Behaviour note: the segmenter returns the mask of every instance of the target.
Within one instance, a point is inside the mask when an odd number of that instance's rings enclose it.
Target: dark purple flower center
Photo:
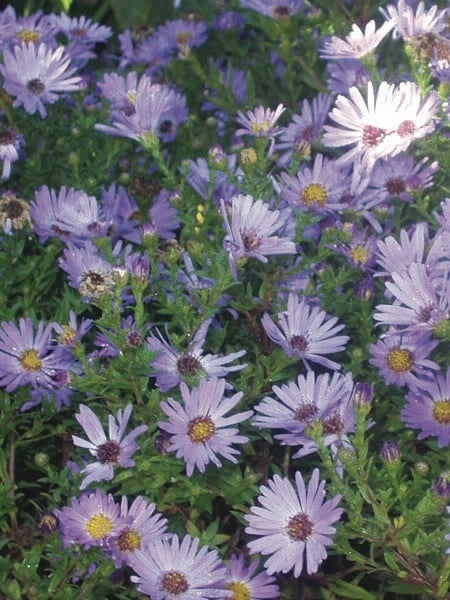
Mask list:
[[[285,18],[290,16],[291,12],[288,6],[284,5],[279,5],[273,9],[273,17],[276,18]]]
[[[385,136],[385,130],[377,127],[368,125],[364,127],[363,132],[362,140],[364,145],[371,147],[378,145],[382,141]]]
[[[173,123],[171,120],[167,119],[161,123],[159,127],[159,131],[163,134],[168,134],[172,132],[173,128]]]
[[[401,137],[405,137],[409,136],[413,134],[415,130],[415,126],[413,122],[410,120],[406,120],[401,123],[397,129],[397,134]]]
[[[27,83],[27,88],[33,95],[38,96],[42,94],[45,89],[45,85],[44,84],[40,79],[36,78],[34,78]]]
[[[342,432],[344,429],[344,424],[342,420],[341,415],[337,411],[327,417],[323,421],[323,434],[336,434]]]
[[[188,425],[187,432],[192,442],[196,443],[200,443],[208,441],[215,433],[215,427],[213,422],[211,418],[207,416],[201,416],[193,419],[189,421]]]
[[[141,547],[141,537],[136,531],[132,530],[126,530],[121,533],[117,540],[116,544],[119,551],[123,553],[128,553],[138,549]]]
[[[140,347],[142,342],[142,337],[139,331],[135,330],[133,330],[128,333],[127,338],[127,345],[131,347]]]
[[[9,145],[13,143],[15,139],[15,135],[13,131],[10,129],[6,129],[1,132],[0,133],[0,145]]]
[[[424,323],[428,322],[433,312],[434,308],[435,308],[433,304],[430,305],[425,307],[423,307],[419,312],[418,310],[417,316],[420,322]]]
[[[313,532],[313,523],[305,513],[299,513],[291,518],[288,523],[287,528],[287,532],[290,538],[296,541],[306,541]]]
[[[182,375],[186,375],[191,376],[195,375],[200,368],[201,370],[201,364],[199,360],[191,355],[187,354],[180,357],[177,362],[177,368],[178,372]]]
[[[249,230],[245,229],[241,234],[243,244],[246,251],[252,251],[256,249],[260,246],[261,242],[260,238],[256,234],[253,230]]]
[[[433,405],[432,414],[434,419],[439,425],[448,426],[450,425],[450,398],[443,398],[435,401]]]
[[[56,236],[60,237],[64,237],[68,236],[70,232],[62,229],[58,226],[55,224],[54,223],[51,227],[52,232],[56,234]]]
[[[389,193],[393,195],[398,195],[402,193],[406,190],[406,187],[405,180],[400,178],[391,178],[386,181],[386,188]]]
[[[175,595],[179,595],[184,593],[189,589],[188,581],[185,575],[178,571],[167,571],[162,577],[161,582],[161,586],[164,592]]]
[[[99,296],[107,293],[111,291],[114,285],[113,279],[109,274],[99,271],[90,271],[82,276],[79,287],[80,293],[83,295]]]
[[[311,142],[314,136],[314,127],[312,124],[307,126],[302,130],[301,135],[304,141],[305,140]]]
[[[308,403],[301,404],[298,408],[295,413],[295,419],[301,422],[308,422],[312,420],[317,414],[318,410],[317,406],[311,403],[307,402]]]
[[[121,449],[120,444],[114,440],[110,440],[105,442],[98,447],[97,453],[97,457],[102,464],[117,464]]]
[[[306,352],[306,351],[308,347],[308,343],[305,337],[301,335],[294,335],[290,340],[290,345],[293,350],[296,350],[302,353]]]
[[[4,213],[7,218],[14,219],[20,218],[24,212],[24,207],[19,201],[15,200],[11,200],[1,206],[1,212]]]
[[[82,38],[86,37],[87,34],[86,29],[79,27],[75,27],[77,28],[72,29],[71,33],[73,37]]]
[[[101,225],[96,221],[94,221],[87,226],[87,229],[91,232],[96,233],[100,233],[101,229]]]

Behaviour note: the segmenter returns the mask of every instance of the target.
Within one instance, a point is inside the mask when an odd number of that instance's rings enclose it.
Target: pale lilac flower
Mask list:
[[[354,86],[359,87],[366,87],[371,78],[371,74],[362,64],[359,60],[353,59],[343,59],[336,63],[330,62],[327,65],[327,71],[329,75],[327,81],[327,88],[334,94],[348,94],[349,89]]]
[[[280,591],[278,586],[274,577],[269,575],[264,571],[255,575],[259,565],[259,560],[253,560],[247,568],[244,563],[244,557],[242,554],[238,556],[232,555],[228,566],[225,587],[234,595],[228,600],[237,600],[242,599],[255,600],[274,599],[279,597]]]
[[[184,406],[170,397],[167,402],[161,402],[161,408],[169,418],[168,422],[158,422],[159,427],[171,434],[170,444],[166,450],[176,452],[177,458],[182,458],[186,463],[186,474],[190,477],[196,467],[202,474],[207,464],[212,461],[217,467],[223,466],[218,454],[231,462],[237,463],[235,456],[239,451],[231,445],[247,443],[248,438],[239,434],[239,430],[232,426],[250,418],[254,411],[247,411],[236,413],[230,416],[224,416],[236,406],[243,396],[242,392],[237,393],[230,397],[224,397],[225,383],[224,379],[212,378],[208,380],[202,379],[198,387],[190,389],[182,382],[180,386]]]
[[[425,4],[422,0],[418,5],[415,12],[413,7],[405,0],[397,0],[397,6],[389,5],[385,8],[379,9],[385,18],[392,21],[394,27],[393,32],[393,37],[402,37],[405,41],[424,33],[439,33],[445,30],[446,24],[447,9],[440,10],[436,4],[432,5],[427,11],[425,8]]]
[[[245,115],[242,111],[238,111],[237,121],[242,127],[235,132],[237,136],[244,135],[248,135],[256,137],[268,138],[272,138],[280,133],[280,129],[274,126],[281,115],[286,109],[283,104],[279,104],[274,111],[268,108],[264,108],[262,105],[258,106],[253,110],[247,111]]]
[[[115,502],[112,494],[105,495],[98,488],[94,492],[83,495],[79,498],[72,498],[72,506],[63,508],[57,515],[60,525],[63,548],[73,544],[82,546],[86,550],[92,547],[105,547],[110,536],[118,533],[131,519],[120,517],[120,505]]]
[[[13,108],[23,105],[26,112],[33,115],[37,110],[42,118],[46,118],[47,114],[44,104],[48,103],[52,104],[60,98],[58,94],[80,89],[81,80],[80,76],[74,76],[75,68],[69,67],[70,59],[65,53],[64,47],[60,46],[55,50],[43,44],[36,45],[32,43],[28,44],[23,43],[14,47],[13,51],[5,50],[3,56],[4,65],[0,65],[0,71],[4,78],[4,86],[7,92],[15,97]]]
[[[337,506],[341,499],[340,494],[325,502],[325,480],[319,480],[320,474],[318,469],[314,469],[307,488],[301,473],[297,471],[295,475],[295,488],[288,479],[276,475],[269,481],[267,486],[261,486],[258,500],[262,506],[253,506],[245,517],[249,525],[244,531],[258,537],[247,544],[251,552],[270,556],[264,564],[269,575],[276,573],[286,573],[293,570],[294,577],[299,577],[305,568],[308,575],[317,572],[319,565],[327,557],[326,547],[332,544],[332,537],[336,530],[332,525],[339,519],[343,511]]]
[[[11,165],[19,159],[21,151],[25,144],[25,141],[23,135],[17,132],[12,127],[8,127],[0,131],[0,158],[3,162],[3,166],[1,178],[4,179],[9,179],[11,172]]]
[[[408,393],[406,397],[407,402],[401,413],[401,418],[405,425],[412,428],[421,430],[418,435],[418,439],[423,439],[432,436],[436,436],[440,447],[442,448],[450,445],[450,368],[448,368],[445,376],[438,372],[430,381],[419,381],[417,389]]]
[[[98,459],[93,463],[88,464],[81,470],[81,474],[85,476],[79,488],[84,489],[91,483],[95,481],[110,480],[114,477],[114,467],[130,468],[136,464],[131,457],[140,448],[136,442],[136,437],[148,430],[147,425],[142,425],[135,428],[124,437],[125,432],[132,412],[132,405],[128,404],[123,412],[119,409],[115,418],[112,414],[108,416],[108,438],[97,416],[88,406],[80,404],[79,411],[75,416],[77,420],[83,428],[89,440],[85,440],[75,435],[71,435],[74,445],[88,449],[91,455]]]
[[[27,16],[17,16],[14,8],[10,4],[2,15],[6,25],[6,31],[0,31],[0,39],[5,43],[5,47],[11,49],[15,46],[22,43],[28,44],[31,43],[44,43],[51,47],[55,47],[55,38],[57,30],[52,22],[51,15],[44,14],[42,10],[37,11]]]
[[[288,297],[288,303],[287,310],[278,314],[278,327],[266,312],[262,319],[262,324],[269,338],[275,343],[281,346],[283,350],[289,358],[297,357],[301,359],[306,368],[310,369],[309,361],[319,364],[327,368],[339,370],[341,365],[324,357],[325,354],[330,354],[344,350],[349,336],[335,335],[345,327],[341,324],[337,324],[338,319],[328,315],[317,306],[311,306],[305,298],[299,299],[298,295],[290,293]]]
[[[171,346],[161,335],[157,329],[158,338],[152,334],[147,338],[147,345],[149,350],[159,353],[157,357],[150,362],[151,366],[155,372],[156,382],[159,389],[164,392],[169,390],[185,380],[189,383],[198,383],[202,377],[224,377],[229,373],[246,368],[246,364],[228,366],[230,362],[243,356],[247,351],[241,350],[224,356],[220,355],[204,354],[203,347],[205,343],[207,331],[212,321],[212,317],[203,322],[193,337],[189,346],[184,352]]]
[[[98,248],[89,240],[80,248],[68,242],[62,258],[59,258],[59,267],[68,274],[69,285],[78,290],[86,302],[93,298],[111,294],[115,284],[112,275],[113,265],[101,257]]]
[[[207,39],[207,28],[205,23],[200,21],[177,19],[178,20],[168,21],[157,29],[157,33],[161,39],[165,40],[173,49],[177,54],[178,58],[184,59],[189,55],[191,48],[203,45]]]
[[[450,232],[450,198],[448,198],[440,203],[441,214],[436,211],[432,213],[434,217],[440,226],[439,233],[446,232]]]
[[[371,20],[366,24],[364,32],[355,24],[352,25],[352,30],[348,36],[343,40],[335,36],[333,36],[322,44],[320,51],[321,58],[334,60],[356,58],[361,58],[375,50],[383,38],[390,32],[394,25],[392,21],[386,21],[377,31],[375,21]]]
[[[231,197],[231,224],[230,224],[224,202],[221,202],[222,214],[227,232],[223,244],[229,255],[230,268],[235,280],[237,276],[236,261],[245,258],[255,258],[264,263],[268,262],[267,255],[292,254],[296,252],[295,243],[286,237],[280,237],[274,234],[283,230],[286,226],[287,214],[277,210],[271,210],[268,204],[259,199],[255,201],[251,195],[239,195]]]
[[[112,29],[107,26],[101,25],[84,16],[76,17],[70,17],[64,13],[58,15],[52,15],[52,21],[62,34],[66,37],[69,42],[66,47],[66,50],[74,64],[79,68],[83,67],[87,61],[96,56],[94,50],[96,44],[104,42],[112,36]]]
[[[77,323],[76,313],[72,310],[70,310],[69,317],[69,323],[62,325],[55,323],[53,325],[54,330],[57,334],[57,343],[61,346],[67,348],[73,348],[89,330],[90,330],[94,323],[93,319],[88,319],[82,318],[80,324]]]
[[[131,576],[132,582],[137,584],[137,589],[154,600],[208,600],[229,597],[229,593],[224,586],[226,571],[224,566],[220,559],[216,550],[210,551],[206,545],[199,549],[199,539],[187,535],[180,541],[176,534],[170,541],[162,539],[156,539],[145,551],[139,550],[135,552],[131,561],[131,565],[137,576]]]
[[[296,14],[297,14],[304,5],[304,0],[240,0],[240,3],[243,8],[251,9],[265,16],[278,20],[287,19]]]

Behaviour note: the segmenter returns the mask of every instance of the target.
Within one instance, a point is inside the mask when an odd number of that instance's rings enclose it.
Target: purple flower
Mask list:
[[[327,86],[330,91],[335,94],[347,94],[349,89],[354,86],[358,87],[367,86],[367,84],[371,78],[371,74],[362,64],[359,60],[351,59],[343,59],[336,63],[329,62],[327,66],[327,71],[329,75],[327,82]]]
[[[109,537],[106,550],[110,554],[114,561],[116,568],[119,568],[124,561],[128,565],[137,551],[146,548],[157,538],[161,537],[166,538],[171,537],[171,534],[166,534],[167,524],[167,519],[163,517],[160,513],[155,512],[155,504],[150,504],[143,498],[139,496],[133,501],[130,507],[128,507],[128,498],[123,495],[120,508],[120,516],[126,520],[127,524],[122,530],[118,530],[113,536]]]
[[[398,444],[395,440],[388,440],[384,442],[380,450],[380,457],[389,465],[393,464],[398,463],[401,457],[401,450]]]
[[[367,229],[359,231],[355,228],[351,233],[352,237],[348,244],[339,245],[336,249],[337,251],[345,256],[352,267],[356,269],[360,269],[364,271],[373,271],[375,266],[377,245],[377,239],[375,236],[367,234]]]
[[[300,299],[296,294],[289,293],[287,310],[278,314],[278,328],[266,312],[262,319],[263,326],[270,339],[275,343],[281,346],[289,358],[297,357],[301,359],[306,368],[310,369],[308,361],[314,362],[331,369],[340,369],[340,364],[323,357],[323,355],[342,351],[349,338],[348,336],[337,336],[336,334],[343,329],[344,325],[336,325],[337,317],[328,318],[327,313],[316,306],[311,306],[304,298]]]
[[[236,135],[248,135],[256,137],[271,138],[279,134],[280,130],[274,126],[281,115],[286,109],[282,104],[279,104],[275,111],[258,105],[253,111],[247,111],[246,115],[242,111],[238,111],[237,121],[243,128],[236,130]]]
[[[154,352],[159,352],[158,356],[149,363],[156,372],[156,382],[159,389],[164,392],[169,390],[185,380],[191,383],[197,383],[202,377],[225,377],[228,373],[240,370],[246,367],[246,363],[242,365],[226,366],[232,361],[239,358],[245,354],[245,350],[238,351],[226,356],[220,355],[203,354],[203,348],[208,330],[213,318],[208,318],[200,327],[194,336],[188,349],[184,352],[174,349],[157,331],[159,338],[151,334],[147,339],[148,349]]]
[[[65,325],[61,325],[57,323],[53,323],[54,331],[58,334],[57,341],[59,345],[68,348],[73,348],[91,328],[94,322],[92,319],[86,319],[82,318],[80,325],[78,325],[76,315],[74,311],[70,309],[69,320],[69,324]]]
[[[7,392],[12,392],[18,387],[30,384],[34,387],[41,386],[45,388],[55,388],[54,377],[61,371],[66,371],[73,362],[66,353],[56,348],[51,349],[51,336],[53,328],[53,323],[46,325],[40,321],[35,333],[32,318],[20,318],[18,327],[12,322],[2,322],[0,328],[0,386],[5,387]]]
[[[236,260],[248,257],[253,257],[264,263],[268,262],[267,255],[292,254],[296,253],[296,245],[289,238],[273,235],[286,227],[287,214],[277,210],[271,210],[268,204],[259,199],[254,201],[252,196],[240,194],[231,198],[231,226],[230,224],[224,202],[220,203],[227,233],[223,243],[225,248],[229,253],[230,268],[235,280],[237,277]]]
[[[244,566],[244,557],[242,554],[238,556],[234,555],[231,556],[227,574],[225,588],[234,594],[230,598],[230,600],[248,599],[255,600],[271,599],[278,598],[280,593],[279,588],[274,577],[268,575],[265,571],[255,575],[255,571],[259,568],[259,560],[252,561],[248,567]]]
[[[252,410],[234,414],[226,418],[225,414],[235,407],[243,396],[242,391],[228,398],[224,397],[225,381],[221,379],[213,378],[209,380],[202,379],[199,385],[190,391],[184,383],[179,384],[184,406],[170,398],[165,402],[161,402],[161,408],[169,418],[169,422],[158,422],[158,426],[172,436],[168,451],[175,451],[177,458],[183,458],[186,463],[186,470],[187,476],[191,476],[196,466],[202,474],[207,464],[211,461],[218,467],[223,466],[217,454],[237,464],[235,455],[240,453],[231,444],[241,444],[248,441],[247,437],[239,435],[239,429],[230,426],[248,419],[253,414]]]
[[[429,10],[425,10],[425,3],[420,1],[414,13],[414,9],[407,0],[397,0],[397,6],[389,5],[385,9],[380,7],[380,11],[386,19],[392,20],[394,26],[393,37],[401,37],[407,41],[424,33],[438,33],[445,30],[447,13],[446,9],[440,11],[438,5],[432,5]]]
[[[435,375],[433,379],[428,381],[419,381],[417,389],[409,392],[406,397],[407,402],[401,413],[401,418],[405,425],[412,428],[421,430],[418,435],[418,439],[423,439],[432,436],[436,436],[440,447],[446,447],[450,445],[450,368],[448,368],[445,376],[439,373]]]
[[[157,33],[164,41],[170,45],[177,54],[179,58],[184,59],[189,55],[191,48],[203,45],[207,39],[207,28],[205,23],[201,21],[189,21],[181,19],[171,21],[167,21],[164,25],[158,27]]]
[[[178,536],[174,535],[171,541],[156,539],[144,552],[140,550],[136,551],[130,564],[138,576],[131,576],[132,581],[138,585],[138,590],[156,600],[196,600],[229,597],[229,593],[224,586],[224,580],[226,571],[218,555],[216,550],[210,551],[206,545],[199,550],[199,539],[186,535],[180,543]]]
[[[288,479],[275,475],[273,479],[268,481],[268,486],[260,487],[261,495],[257,498],[262,506],[253,506],[245,517],[249,525],[245,530],[247,534],[259,536],[247,544],[252,553],[258,552],[264,555],[272,555],[264,562],[268,575],[279,572],[286,573],[293,569],[295,577],[299,577],[303,570],[305,561],[308,575],[317,572],[319,565],[327,557],[326,547],[332,544],[332,536],[336,531],[332,524],[339,520],[343,510],[337,506],[341,498],[340,494],[324,502],[325,494],[325,480],[319,481],[319,469],[314,469],[307,488],[301,473],[296,471],[295,478],[296,490]]]
[[[303,0],[240,0],[241,6],[245,8],[251,9],[265,16],[278,20],[287,19],[298,13],[304,4]]]
[[[94,22],[90,19],[83,16],[72,18],[62,12],[59,16],[52,14],[52,20],[61,33],[66,37],[69,43],[66,47],[67,52],[70,56],[73,62],[79,68],[85,65],[88,60],[96,56],[94,50],[97,43],[105,42],[112,34],[111,28]]]
[[[344,59],[361,58],[372,52],[379,44],[384,37],[390,32],[394,25],[392,21],[385,22],[377,31],[374,19],[366,24],[364,32],[355,24],[352,25],[352,30],[348,36],[343,40],[335,36],[333,36],[322,44],[320,52],[321,58],[335,60]]]
[[[421,377],[428,378],[432,376],[430,369],[439,371],[439,366],[427,357],[438,344],[437,340],[431,341],[427,334],[419,335],[413,333],[397,334],[391,331],[386,336],[370,346],[370,352],[372,357],[368,362],[378,368],[380,375],[384,378],[387,385],[392,384],[399,386],[407,385],[411,389],[416,389],[420,382]]]
[[[72,506],[63,508],[57,515],[60,523],[63,548],[73,544],[81,545],[86,550],[95,546],[105,547],[111,535],[115,535],[127,525],[130,519],[126,519],[120,516],[120,506],[115,501],[111,494],[105,495],[97,488],[93,493],[83,495],[79,498],[72,498]]]
[[[3,162],[2,179],[9,179],[11,172],[11,164],[19,159],[21,150],[25,144],[25,141],[23,135],[14,131],[10,126],[0,131],[0,158]]]
[[[174,208],[170,202],[171,191],[164,189],[153,199],[151,207],[148,210],[149,222],[143,224],[142,228],[150,227],[160,239],[167,240],[175,238],[175,232],[180,226],[180,222],[178,218],[178,211]]]
[[[15,97],[13,107],[23,105],[26,112],[33,115],[37,110],[42,118],[46,118],[47,114],[44,103],[52,104],[58,100],[58,93],[64,93],[80,89],[81,77],[74,76],[75,68],[69,68],[70,59],[65,53],[64,47],[60,46],[55,50],[43,44],[36,45],[32,43],[27,44],[23,43],[14,47],[13,51],[5,50],[3,56],[4,65],[0,65],[0,71],[4,78],[4,86],[7,92]]]
[[[228,155],[226,158],[226,172],[216,169],[210,168],[207,160],[201,157],[195,161],[190,160],[186,163],[189,167],[186,176],[187,183],[205,200],[211,198],[218,203],[222,199],[228,203],[233,196],[241,192],[232,181],[228,172],[237,179],[241,179],[243,174],[241,170],[236,167],[236,155]]]
[[[55,41],[56,29],[52,22],[50,15],[46,15],[40,10],[27,16],[21,16],[17,17],[13,7],[9,5],[2,14],[6,26],[6,30],[1,32],[1,37],[6,47],[12,48],[12,47],[22,43],[28,44],[42,42],[47,44],[53,48]]]

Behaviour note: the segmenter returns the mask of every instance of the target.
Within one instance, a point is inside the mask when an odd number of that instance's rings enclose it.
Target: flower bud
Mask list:
[[[398,463],[401,457],[401,452],[400,448],[398,444],[395,440],[387,440],[382,446],[380,452],[380,457],[389,465],[396,463]]]

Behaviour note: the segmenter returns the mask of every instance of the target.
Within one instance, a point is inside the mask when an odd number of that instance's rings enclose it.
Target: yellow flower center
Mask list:
[[[185,32],[180,32],[176,37],[176,41],[179,45],[183,46],[192,41],[194,39],[193,38],[192,34],[188,31],[183,31]]]
[[[18,33],[18,36],[21,41],[26,43],[31,42],[36,42],[40,39],[40,35],[39,31],[23,30]]]
[[[316,183],[312,183],[305,187],[301,194],[301,200],[306,206],[310,207],[315,204],[319,206],[323,206],[326,204],[328,197],[325,187],[321,184]]]
[[[161,581],[161,586],[164,591],[174,595],[178,595],[183,593],[187,591],[189,587],[188,582],[186,577],[183,573],[176,571],[169,571],[164,574]]]
[[[208,417],[196,417],[189,422],[187,431],[190,438],[194,443],[199,443],[204,442],[210,439],[213,435],[215,431],[215,427],[213,421]]]
[[[394,348],[388,352],[387,357],[387,362],[390,369],[397,373],[403,373],[411,371],[414,364],[414,358],[412,353],[408,349]]]
[[[23,352],[19,359],[20,363],[25,370],[32,371],[39,371],[42,366],[42,361],[39,357],[38,352],[34,349],[30,349]]]
[[[450,398],[446,398],[444,399],[440,399],[435,402],[433,407],[432,414],[435,421],[441,425],[450,425]]]
[[[127,98],[132,105],[135,105],[136,97],[137,96],[136,91],[132,90],[129,90],[126,95],[127,97]]]
[[[64,345],[70,345],[74,340],[76,336],[76,332],[68,325],[64,325],[63,327],[62,325],[63,332],[59,335],[58,340],[59,344]]]
[[[358,263],[364,265],[367,263],[368,257],[368,252],[364,247],[360,246],[356,246],[351,250],[350,255],[353,260],[358,264]]]
[[[264,134],[268,132],[271,126],[271,122],[267,120],[266,120],[259,123],[256,122],[251,124],[250,127],[251,130],[255,135]]]
[[[113,530],[114,525],[112,521],[107,517],[100,513],[94,515],[87,521],[86,525],[86,529],[91,538],[96,539],[102,539],[109,533]]]
[[[227,583],[226,588],[232,592],[234,592],[232,596],[228,597],[228,600],[251,600],[251,595],[248,587],[243,583],[239,581],[234,581]]]
[[[141,547],[141,537],[135,530],[129,530],[122,533],[119,537],[117,543],[118,548],[121,552],[126,553],[131,552]]]

